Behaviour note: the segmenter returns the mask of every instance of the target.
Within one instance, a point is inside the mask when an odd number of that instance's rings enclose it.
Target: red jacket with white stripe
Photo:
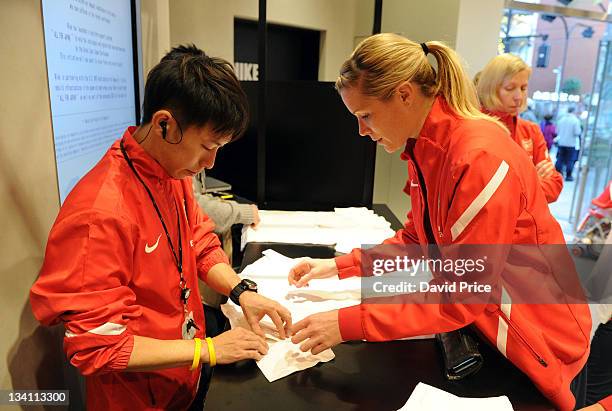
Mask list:
[[[487,113],[500,119],[510,131],[512,137],[520,146],[524,148],[534,165],[546,159],[550,161],[550,156],[547,147],[545,139],[539,126],[532,122],[522,119],[519,116],[496,112]],[[549,204],[557,200],[563,188],[563,177],[557,170],[553,170],[552,175],[545,179],[539,179],[542,188]]]
[[[402,158],[408,162],[409,179],[404,190],[411,197],[412,207],[405,225],[387,244],[428,244],[425,221],[429,220],[437,245],[462,244],[565,244],[561,229],[550,213],[533,164],[522,149],[497,124],[484,120],[464,120],[455,115],[441,98],[437,98],[418,139],[409,141]],[[472,324],[515,365],[527,374],[544,395],[563,411],[573,409],[575,400],[569,389],[570,383],[586,363],[589,351],[590,316],[587,304],[512,304],[512,295],[505,295],[499,304],[363,304],[339,310],[339,325],[343,340],[359,340],[382,341],[449,331]],[[356,249],[349,254],[336,258],[340,279],[361,274],[361,251]],[[425,199],[420,181],[424,182],[426,194]]]
[[[68,196],[50,232],[44,261],[39,277],[31,289],[30,300],[35,317],[45,325],[64,323],[66,329],[64,347],[68,359],[86,377],[88,410],[186,409],[195,397],[200,371],[191,371],[186,367],[147,372],[123,372],[131,355],[135,335],[160,339],[182,339],[183,305],[179,298],[179,274],[162,225],[144,188],[132,172],[122,154],[118,139],[91,171],[85,175]],[[202,213],[194,200],[191,179],[173,180],[159,164],[144,151],[131,135],[135,128],[131,127],[123,134],[125,148],[136,169],[153,194],[176,249],[178,242],[176,205],[180,214],[184,275],[191,293],[187,306],[199,328],[195,335],[204,338],[204,315],[198,289],[198,274],[204,281],[209,270],[215,264],[228,261],[213,231],[214,224]]]

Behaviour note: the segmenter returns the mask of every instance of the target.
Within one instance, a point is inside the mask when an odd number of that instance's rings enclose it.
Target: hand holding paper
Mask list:
[[[282,340],[276,337],[276,330],[262,321],[261,326],[266,335],[266,342],[268,345],[268,351],[263,357],[257,356],[257,365],[270,383],[293,373],[313,366],[320,362],[327,362],[334,358],[334,354],[331,350],[327,350],[317,355],[300,351],[299,346],[295,345],[289,339]],[[230,321],[232,329],[245,329],[248,325],[244,317],[233,303],[228,303],[221,306],[222,311]]]
[[[292,323],[291,314],[288,310],[277,302],[263,296],[254,292],[244,292],[240,297],[240,303],[244,314],[251,329],[260,337],[265,338],[265,335],[261,328],[259,323],[262,318],[267,315],[275,325],[279,334],[281,339],[285,339],[289,335],[289,331]]]
[[[289,284],[299,288],[308,285],[308,282],[313,279],[322,279],[332,277],[338,274],[338,270],[334,259],[322,259],[304,258],[290,270],[288,277]]]
[[[341,343],[342,339],[340,332],[338,318],[338,309],[326,312],[311,315],[300,321],[294,325],[292,330],[293,336],[291,340],[295,344],[303,343],[299,348],[304,352],[311,351],[313,355],[318,354]]]
[[[223,333],[212,339],[216,355],[216,362],[219,364],[230,364],[241,360],[248,359],[260,360],[264,355],[268,353],[268,346],[263,338],[244,328],[238,327]]]

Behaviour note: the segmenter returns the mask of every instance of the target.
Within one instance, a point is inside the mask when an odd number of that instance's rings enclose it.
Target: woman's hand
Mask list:
[[[268,346],[264,339],[257,335],[253,332],[244,328],[239,327],[223,333],[212,339],[215,351],[215,355],[217,364],[230,364],[241,360],[248,359],[260,360],[268,351]],[[206,343],[202,341],[202,362],[210,362]]]
[[[342,339],[339,327],[338,314],[338,310],[334,310],[326,312],[314,314],[309,316],[295,324],[292,329],[293,336],[291,340],[294,344],[301,344],[300,348],[302,352],[310,351],[314,355],[318,354],[329,348],[333,347],[341,343]]]
[[[555,169],[553,163],[548,159],[546,159],[541,161],[535,166],[538,175],[540,179],[546,179],[550,177],[553,173]]]
[[[328,278],[338,274],[338,270],[334,259],[322,259],[304,258],[290,270],[288,277],[289,284],[294,285],[299,288],[308,285],[308,282],[313,279],[319,279]]]

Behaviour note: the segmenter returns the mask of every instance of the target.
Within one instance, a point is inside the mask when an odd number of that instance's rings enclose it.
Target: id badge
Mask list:
[[[182,338],[185,340],[189,340],[194,339],[196,332],[196,327],[195,327],[190,324],[195,324],[195,322],[193,318],[193,311],[190,311],[185,317],[184,321],[182,325]]]

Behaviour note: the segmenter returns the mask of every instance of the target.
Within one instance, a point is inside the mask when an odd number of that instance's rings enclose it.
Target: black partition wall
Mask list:
[[[267,46],[269,50],[266,67],[267,71],[266,76],[268,81],[292,81],[296,80],[317,81],[318,77],[321,36],[321,31],[274,24],[267,24]],[[239,79],[246,81],[258,81],[258,76],[257,33],[258,25],[257,21],[235,18],[234,23],[234,62]]]
[[[293,40],[275,40],[275,45],[295,41],[297,48],[302,48],[301,52],[282,52],[282,48],[271,48],[268,40],[269,26],[265,20],[265,0],[260,0],[260,19],[258,27],[257,58],[257,82],[254,77],[254,66],[241,66],[242,74],[252,78],[241,83],[248,97],[251,111],[248,131],[242,139],[226,146],[219,152],[215,166],[208,174],[231,184],[236,195],[258,202],[261,209],[306,210],[330,210],[336,207],[362,206],[371,207],[372,203],[376,145],[368,138],[359,136],[356,119],[345,107],[332,82],[304,81],[303,75],[278,75],[272,64],[279,66],[284,59],[301,59],[303,66],[306,50],[312,50],[311,58],[318,63],[318,48],[298,45],[296,38],[316,38],[315,34],[303,32],[296,35],[299,30],[275,25],[273,30],[275,36],[289,35]],[[236,19],[235,31],[253,33],[252,23]],[[297,61],[286,61],[281,64],[292,69],[300,66]],[[243,44],[234,48],[242,56],[249,55]],[[249,58],[239,57],[244,60],[240,63],[254,64],[252,49]],[[255,47],[247,37],[251,49]],[[237,38],[246,38],[237,34]]]
[[[266,162],[266,207],[275,209],[318,210],[330,209],[334,207],[363,206],[370,207],[372,202],[375,150],[375,144],[371,139],[359,136],[356,118],[347,111],[331,82],[269,82],[267,99]]]
[[[268,82],[266,105],[265,202],[258,205],[263,208],[293,210],[329,210],[335,207],[361,206],[370,207],[372,202],[375,152],[375,143],[368,138],[359,136],[356,119],[346,109],[331,82]],[[243,139],[228,145],[220,151],[214,169],[208,174],[231,183],[236,194],[251,199],[256,199],[257,171],[257,83],[242,82],[252,109],[250,126]]]

